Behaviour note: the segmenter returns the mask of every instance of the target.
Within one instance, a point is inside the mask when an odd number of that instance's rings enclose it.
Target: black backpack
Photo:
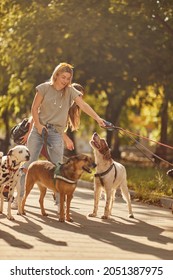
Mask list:
[[[29,130],[30,122],[29,124],[29,119],[27,118],[26,117],[23,121],[16,125],[11,129],[10,135],[12,139],[13,139],[16,144],[20,145],[21,143],[21,137],[23,137]]]

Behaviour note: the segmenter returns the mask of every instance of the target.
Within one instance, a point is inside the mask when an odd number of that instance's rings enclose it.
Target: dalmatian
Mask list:
[[[11,149],[10,149],[6,156],[5,155],[4,157],[2,152],[0,152],[0,213],[3,213],[3,207],[4,199],[3,192],[4,188],[9,187],[8,198],[7,218],[10,220],[14,220],[14,218],[11,213],[11,204],[13,200],[13,196],[15,188],[16,186],[18,194],[18,199],[19,197],[19,185],[20,167],[21,163],[29,160],[30,159],[30,155],[29,151],[27,147],[23,145],[18,145]],[[19,204],[18,209],[20,206]],[[19,208],[18,211],[19,213]]]

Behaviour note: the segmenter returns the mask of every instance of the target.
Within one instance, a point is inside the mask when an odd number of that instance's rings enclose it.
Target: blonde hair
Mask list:
[[[78,105],[74,102],[73,102],[72,106],[70,108],[68,113],[68,117],[67,128],[70,127],[71,131],[73,131],[78,130],[78,129],[80,125],[80,119],[81,111]],[[81,92],[81,96],[83,96],[84,92],[84,89],[80,84],[74,83],[73,82],[72,87],[73,87],[79,91]]]
[[[54,85],[54,84],[56,81],[58,75],[62,73],[67,72],[71,74],[70,84],[69,82],[70,85],[73,77],[73,66],[67,63],[63,62],[64,63],[60,63],[59,66],[58,64],[54,70],[50,79],[50,84],[53,85]]]

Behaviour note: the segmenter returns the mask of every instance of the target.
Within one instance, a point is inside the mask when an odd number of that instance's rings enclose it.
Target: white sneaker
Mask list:
[[[17,197],[16,199],[15,197],[11,205],[11,209],[18,209]]]
[[[106,196],[104,191],[102,191],[101,194],[100,198],[102,199],[100,200],[106,200]]]

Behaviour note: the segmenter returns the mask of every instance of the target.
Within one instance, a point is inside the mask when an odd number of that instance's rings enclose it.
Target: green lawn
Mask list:
[[[131,189],[135,191],[137,197],[142,200],[147,200],[152,202],[157,201],[158,198],[162,196],[166,196],[173,197],[173,180],[169,177],[166,174],[167,170],[161,169],[154,167],[148,167],[130,166],[126,166],[128,182],[129,189]]]

